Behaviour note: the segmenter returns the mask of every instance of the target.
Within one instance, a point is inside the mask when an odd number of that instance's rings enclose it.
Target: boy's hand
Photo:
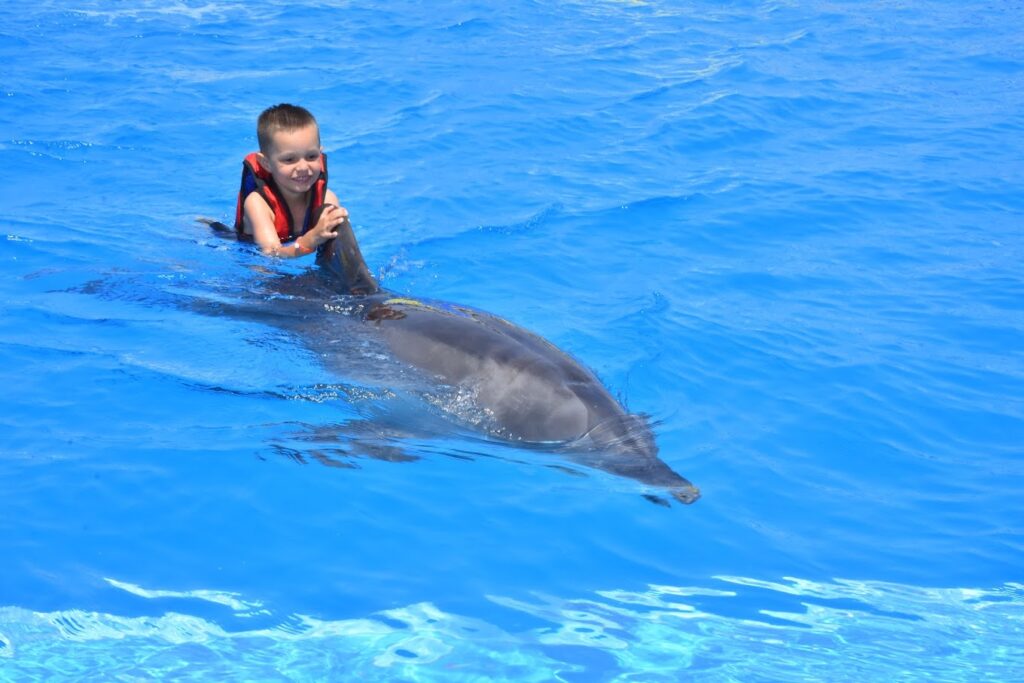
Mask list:
[[[325,204],[315,226],[304,235],[306,239],[311,241],[310,247],[314,249],[330,239],[337,237],[337,228],[348,219],[349,214],[345,208],[331,204]]]

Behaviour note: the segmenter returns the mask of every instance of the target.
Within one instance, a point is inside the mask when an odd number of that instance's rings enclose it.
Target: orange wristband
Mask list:
[[[312,253],[313,249],[308,249],[300,244],[298,237],[294,243],[295,253],[296,256],[300,256]]]

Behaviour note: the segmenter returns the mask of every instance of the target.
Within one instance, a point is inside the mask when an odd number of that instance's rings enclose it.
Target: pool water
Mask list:
[[[1024,671],[1024,51],[1020,2],[593,2],[419,3],[47,0],[0,7],[0,265],[0,680],[1016,681]],[[272,262],[195,224],[197,214],[231,220],[241,158],[255,147],[255,116],[281,100],[304,105],[318,116],[334,189],[349,210],[367,262],[389,290],[483,308],[541,334],[588,365],[632,411],[650,416],[664,461],[703,490],[695,505],[652,506],[645,487],[543,450],[515,448],[437,419],[431,409],[341,371],[318,342],[260,317],[217,313],[223,301],[282,306],[260,286],[270,277],[304,275],[312,260]]]

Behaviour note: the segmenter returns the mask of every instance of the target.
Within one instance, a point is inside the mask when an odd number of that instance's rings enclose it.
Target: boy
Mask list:
[[[240,239],[253,239],[265,255],[289,258],[303,256],[314,252],[321,244],[337,236],[336,228],[349,218],[347,210],[339,206],[337,195],[327,188],[326,158],[322,151],[317,123],[309,110],[289,104],[278,104],[263,111],[258,119],[257,132],[260,152],[250,153],[243,162],[242,180],[236,207],[235,229]],[[311,217],[320,206],[326,206],[315,225],[309,225]]]

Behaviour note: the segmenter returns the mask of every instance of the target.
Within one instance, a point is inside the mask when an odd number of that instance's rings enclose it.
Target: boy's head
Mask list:
[[[324,167],[318,127],[313,116],[304,108],[288,104],[278,104],[263,111],[258,119],[257,132],[260,150],[257,156],[261,166],[271,174],[279,189],[289,196],[298,196],[308,191],[320,176]]]
[[[310,112],[302,107],[285,103],[268,107],[260,114],[257,124],[257,134],[260,151],[265,155],[270,154],[274,140],[274,136],[278,131],[290,132],[310,126],[317,127],[316,120]],[[319,133],[317,129],[317,138],[319,142]]]

